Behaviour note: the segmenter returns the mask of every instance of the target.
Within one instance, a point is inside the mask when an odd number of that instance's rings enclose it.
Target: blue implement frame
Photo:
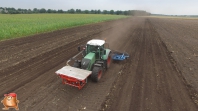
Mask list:
[[[126,59],[129,58],[129,54],[125,53],[116,53],[116,51],[112,57],[113,60],[116,60],[121,61]]]

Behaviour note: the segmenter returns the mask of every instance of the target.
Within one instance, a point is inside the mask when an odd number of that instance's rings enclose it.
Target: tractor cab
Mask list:
[[[85,55],[89,55],[90,52],[90,54],[94,53],[95,55],[95,59],[97,60],[102,59],[102,56],[105,55],[106,51],[104,48],[105,41],[103,40],[94,39],[89,41],[88,41],[86,46]]]

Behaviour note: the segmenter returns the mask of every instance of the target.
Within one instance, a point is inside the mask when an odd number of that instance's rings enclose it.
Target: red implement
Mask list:
[[[61,78],[62,78],[62,83],[64,84],[68,84],[68,85],[76,87],[80,89],[86,84],[87,80],[87,77],[93,72],[86,70],[77,68],[69,66],[66,66],[62,68],[57,71],[56,72],[57,75]]]

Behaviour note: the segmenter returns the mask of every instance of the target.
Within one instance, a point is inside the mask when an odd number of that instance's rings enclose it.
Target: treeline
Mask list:
[[[149,15],[151,14],[145,11],[139,10],[130,10],[126,11],[116,10],[118,11],[110,10],[88,10],[74,9],[70,9],[66,11],[65,11],[61,9],[60,10],[48,9],[43,8],[41,9],[34,8],[33,10],[31,9],[25,9],[17,8],[19,9],[12,8],[0,7],[0,13],[7,14],[26,14],[41,13],[63,13],[78,14],[106,14],[119,15],[123,15],[144,16]]]

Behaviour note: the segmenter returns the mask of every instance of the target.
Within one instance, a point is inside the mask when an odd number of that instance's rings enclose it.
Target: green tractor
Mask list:
[[[76,60],[73,66],[74,67],[86,70],[92,71],[91,77],[92,81],[97,82],[99,81],[102,75],[102,73],[110,67],[111,59],[111,55],[110,57],[111,50],[109,49],[104,49],[106,48],[104,47],[109,45],[103,40],[102,40],[95,39],[88,41],[86,45],[86,49],[85,47],[82,52],[84,58],[81,60]],[[78,51],[81,51],[81,49],[82,48],[78,47]]]
[[[92,80],[92,81],[97,82],[100,80],[103,73],[105,71],[110,67],[111,61],[111,50],[104,47],[107,46],[108,48],[108,45],[104,40],[94,39],[87,42],[86,47],[85,47],[81,50],[81,47],[78,47],[78,51],[80,51],[80,52],[71,59],[67,61],[67,66],[65,66],[57,71],[56,70],[56,74],[62,78],[62,82],[63,84],[67,84],[71,86],[77,87],[80,89],[87,83],[87,79],[90,75]],[[82,60],[75,60],[75,61],[72,67],[69,64],[69,63],[72,59],[76,59],[76,57],[80,55],[81,53],[83,56]]]

